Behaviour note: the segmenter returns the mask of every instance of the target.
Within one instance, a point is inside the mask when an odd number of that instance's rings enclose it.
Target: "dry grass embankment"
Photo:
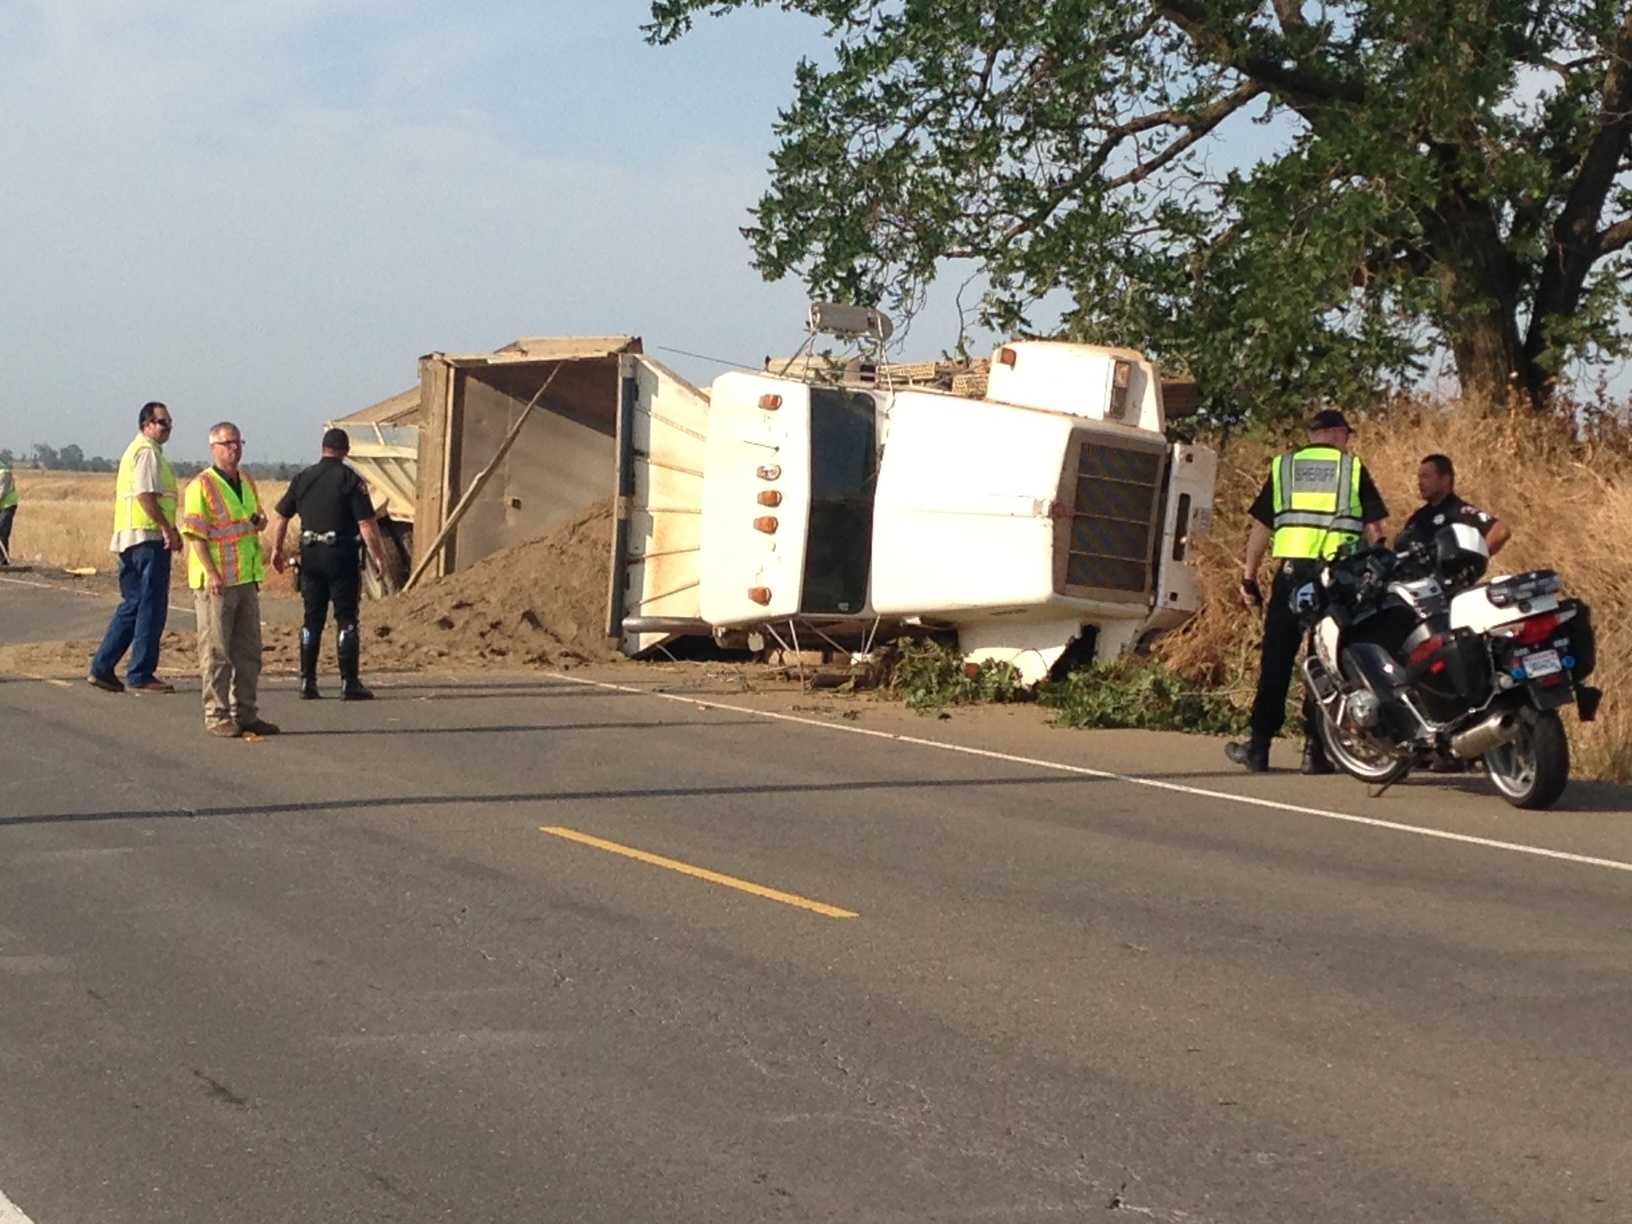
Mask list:
[[[1624,432],[1589,442],[1574,441],[1565,425],[1517,414],[1482,415],[1437,404],[1399,406],[1386,416],[1360,422],[1354,448],[1366,463],[1390,507],[1390,537],[1420,503],[1414,483],[1421,456],[1435,452],[1449,453],[1457,465],[1457,493],[1501,518],[1513,530],[1513,540],[1493,562],[1492,574],[1552,567],[1562,576],[1567,591],[1591,604],[1598,643],[1598,669],[1591,681],[1607,693],[1596,722],[1584,725],[1566,713],[1577,775],[1619,781],[1632,780],[1632,705],[1626,697],[1632,682],[1632,549],[1626,527],[1632,523],[1632,440]],[[1199,617],[1160,645],[1159,654],[1178,671],[1209,686],[1230,689],[1236,702],[1250,706],[1260,638],[1258,617],[1242,609],[1235,591],[1248,523],[1246,511],[1278,447],[1269,439],[1235,438],[1221,455],[1214,534],[1199,546],[1206,600]]]

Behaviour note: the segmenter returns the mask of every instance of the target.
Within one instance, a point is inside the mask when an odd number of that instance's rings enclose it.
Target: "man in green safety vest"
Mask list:
[[[118,574],[121,601],[90,664],[87,681],[103,691],[163,694],[174,692],[174,685],[155,676],[167,617],[172,557],[182,546],[175,524],[177,509],[177,479],[162,448],[171,436],[173,421],[169,408],[160,401],[149,401],[138,412],[139,431],[122,456],[117,472],[111,551],[119,557]],[[131,657],[123,684],[114,671],[128,649]]]
[[[1309,446],[1277,456],[1249,513],[1252,519],[1239,594],[1247,606],[1265,608],[1260,674],[1251,717],[1250,740],[1226,745],[1227,758],[1254,773],[1268,770],[1270,744],[1284,722],[1286,700],[1303,631],[1291,601],[1295,591],[1318,575],[1322,562],[1361,538],[1368,544],[1381,542],[1388,510],[1360,459],[1348,453],[1352,430],[1342,411],[1327,409],[1315,414],[1309,425]],[[1301,771],[1309,775],[1333,772],[1319,738],[1314,705],[1306,691],[1303,707],[1305,742]],[[1274,579],[1267,605],[1258,583],[1258,572],[1267,551],[1275,561]]]
[[[0,453],[0,566],[10,565],[10,540],[16,509],[20,499],[13,474],[11,460],[8,454]]]

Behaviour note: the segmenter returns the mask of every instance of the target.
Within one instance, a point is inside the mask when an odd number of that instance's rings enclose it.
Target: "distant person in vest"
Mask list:
[[[10,547],[12,528],[18,503],[20,499],[13,473],[11,460],[6,454],[0,454],[0,566],[10,565]]]
[[[1302,640],[1300,621],[1290,602],[1294,591],[1318,575],[1322,561],[1362,537],[1369,545],[1382,541],[1388,510],[1360,459],[1347,453],[1352,431],[1343,413],[1332,408],[1315,414],[1309,425],[1309,446],[1275,457],[1266,480],[1249,511],[1252,520],[1239,593],[1245,606],[1265,608],[1260,674],[1251,716],[1250,740],[1226,745],[1227,758],[1254,773],[1268,770],[1270,743],[1283,725],[1292,672]],[[1301,769],[1304,774],[1332,773],[1319,735],[1313,698],[1305,691],[1303,709],[1305,743]],[[1256,577],[1267,550],[1276,562],[1272,588],[1266,603]]]
[[[225,738],[275,735],[280,728],[258,716],[258,685],[262,648],[258,591],[266,573],[259,533],[266,523],[253,479],[241,469],[244,442],[237,425],[223,420],[208,431],[212,464],[187,486],[180,526],[189,543],[188,578],[195,597],[205,727],[208,734]]]
[[[121,599],[89,668],[88,683],[105,691],[156,694],[174,693],[174,686],[156,678],[161,642],[167,619],[172,555],[183,547],[176,528],[177,480],[162,448],[172,433],[173,419],[166,404],[146,402],[139,411],[139,431],[122,456],[117,470],[111,551],[119,557],[118,572]],[[128,649],[131,653],[124,684],[114,672]]]
[[[275,508],[272,564],[280,574],[285,567],[284,541],[290,518],[300,516],[300,586],[304,607],[300,657],[302,700],[319,698],[316,680],[318,656],[329,605],[332,601],[337,632],[337,656],[344,700],[366,700],[374,696],[360,681],[359,609],[361,582],[359,535],[379,571],[385,572],[382,544],[365,480],[343,461],[349,453],[349,435],[341,428],[329,428],[322,437],[320,461],[297,474]]]

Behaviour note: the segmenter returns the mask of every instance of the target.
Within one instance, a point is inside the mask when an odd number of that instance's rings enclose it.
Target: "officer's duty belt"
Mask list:
[[[353,536],[343,536],[339,533],[334,531],[321,533],[306,531],[302,531],[300,535],[301,545],[314,544],[331,545],[356,543],[359,537]]]

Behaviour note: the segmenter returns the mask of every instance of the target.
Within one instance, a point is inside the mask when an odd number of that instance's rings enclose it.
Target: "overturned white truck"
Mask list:
[[[912,624],[953,629],[966,656],[1012,663],[1027,682],[1039,681],[1078,640],[1077,660],[1115,658],[1149,633],[1177,626],[1199,607],[1199,590],[1188,548],[1210,526],[1217,457],[1206,448],[1168,440],[1160,379],[1154,365],[1132,350],[1024,340],[997,349],[982,399],[914,387],[834,385],[761,373],[726,373],[704,398],[645,358],[624,356],[616,440],[619,484],[607,628],[635,655],[678,633],[710,632],[721,638],[748,630],[869,635],[883,625]]]

